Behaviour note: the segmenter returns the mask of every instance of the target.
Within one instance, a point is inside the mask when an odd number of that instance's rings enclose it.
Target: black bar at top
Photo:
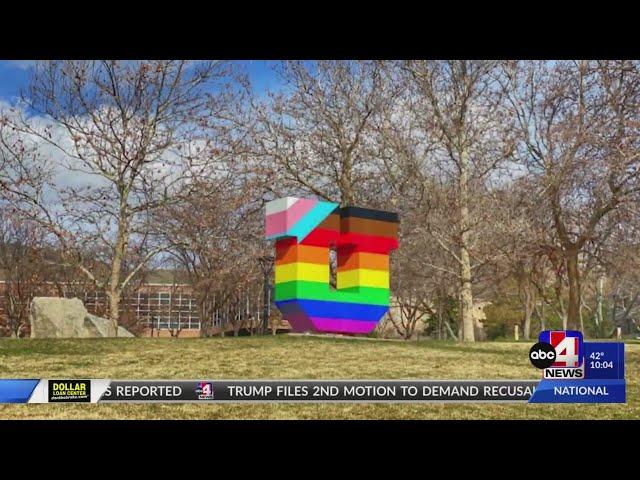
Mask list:
[[[355,217],[397,223],[401,222],[397,213],[358,207],[343,207],[340,212],[341,217]]]

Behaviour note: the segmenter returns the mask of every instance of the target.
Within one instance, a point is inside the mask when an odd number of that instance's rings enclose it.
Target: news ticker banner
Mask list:
[[[267,402],[312,403],[323,402],[442,402],[449,401],[470,402],[525,402],[530,399],[538,382],[534,380],[476,381],[398,380],[118,380],[96,379],[43,379],[37,380],[18,379],[14,380],[0,380],[0,403],[47,403],[70,402],[101,403],[160,403],[173,402],[184,403]]]
[[[545,387],[540,391],[541,382],[537,380],[493,380],[471,381],[437,380],[119,380],[97,379],[0,379],[0,403],[60,403],[73,402],[96,403],[247,403],[270,402],[303,403],[354,403],[489,402],[536,402],[536,396],[540,395],[537,403],[556,403],[558,398],[567,398],[566,402],[592,403],[597,402],[625,401],[624,384],[620,391],[611,380],[595,385],[588,381],[563,381],[556,385],[557,391],[549,393]]]

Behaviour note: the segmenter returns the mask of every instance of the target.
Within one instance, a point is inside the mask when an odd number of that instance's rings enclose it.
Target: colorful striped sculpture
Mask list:
[[[370,333],[389,308],[389,253],[398,247],[398,214],[355,207],[340,207],[335,203],[289,197],[267,203],[265,233],[267,239],[276,241],[275,282],[275,303],[294,331],[309,331],[360,334]],[[336,290],[330,286],[330,269],[329,262],[330,248],[335,248],[337,253]]]

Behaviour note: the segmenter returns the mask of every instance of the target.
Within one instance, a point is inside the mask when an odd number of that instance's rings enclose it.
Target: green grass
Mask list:
[[[539,379],[541,374],[528,363],[527,356],[531,343],[488,342],[471,345],[429,341],[413,342],[329,338],[281,335],[276,337],[257,337],[190,339],[0,339],[0,378],[39,378],[188,379],[208,378],[261,379],[272,378],[295,379],[359,379]],[[0,419],[28,418],[33,419],[63,418],[120,419],[557,419],[609,419],[640,418],[640,345],[634,342],[626,345],[627,404],[600,405],[458,404],[152,404],[88,404],[0,405]]]

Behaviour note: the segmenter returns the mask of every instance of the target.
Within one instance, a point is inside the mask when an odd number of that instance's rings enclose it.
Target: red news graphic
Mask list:
[[[199,381],[195,390],[199,400],[210,400],[214,398],[213,387],[211,382]]]
[[[554,348],[557,355],[552,367],[576,368],[581,366],[583,358],[582,354],[583,346],[583,338],[581,333],[576,331],[546,331],[541,333],[539,340],[551,344]]]

